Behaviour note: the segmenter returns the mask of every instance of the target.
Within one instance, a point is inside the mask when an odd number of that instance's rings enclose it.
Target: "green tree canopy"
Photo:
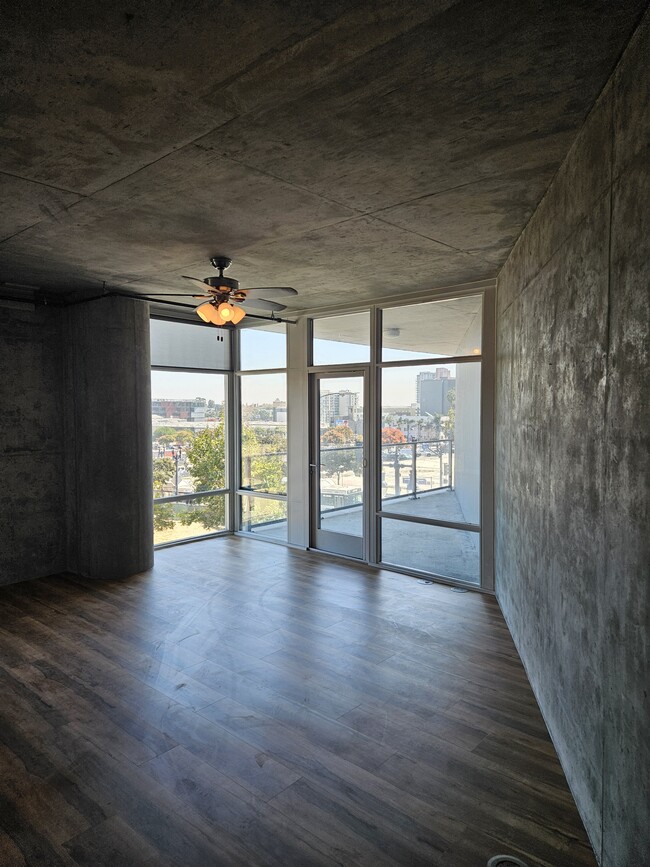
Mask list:
[[[154,497],[159,497],[164,496],[164,487],[171,479],[175,472],[175,462],[170,458],[158,458],[153,461],[153,487]]]
[[[187,464],[194,481],[194,487],[197,492],[215,490],[226,486],[225,465],[226,461],[224,427],[222,422],[213,428],[205,429],[196,434],[187,449]],[[199,522],[207,530],[223,529],[226,525],[225,516],[225,497],[221,495],[189,502],[180,515],[181,522],[186,525]]]

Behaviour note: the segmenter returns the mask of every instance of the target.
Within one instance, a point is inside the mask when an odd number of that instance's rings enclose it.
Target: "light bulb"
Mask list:
[[[233,319],[234,307],[227,302],[222,302],[217,309],[218,312],[225,321],[230,321]]]

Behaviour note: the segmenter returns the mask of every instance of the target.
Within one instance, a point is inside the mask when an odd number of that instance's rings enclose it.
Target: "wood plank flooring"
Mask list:
[[[213,865],[439,865],[443,867],[484,867],[492,854],[514,853],[533,867],[571,867],[595,863],[567,785],[499,609],[494,599],[258,541],[229,537],[158,551],[154,571],[122,581],[102,583],[67,576],[0,588],[0,865],[208,866]]]

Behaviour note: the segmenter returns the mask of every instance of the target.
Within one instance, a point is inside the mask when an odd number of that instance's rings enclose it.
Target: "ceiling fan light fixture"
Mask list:
[[[197,307],[195,311],[197,314],[204,322],[213,324],[219,326],[225,325],[227,320],[223,318],[212,302],[207,302]]]
[[[231,321],[235,326],[247,315],[244,309],[240,307],[234,306],[233,309],[233,313]]]
[[[235,309],[233,305],[227,302],[223,302],[218,306],[217,310],[220,315],[222,319],[228,322],[233,320],[234,316]]]

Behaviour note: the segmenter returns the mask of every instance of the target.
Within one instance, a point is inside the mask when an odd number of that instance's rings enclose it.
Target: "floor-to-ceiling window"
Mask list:
[[[396,303],[359,312],[313,318],[310,374],[321,386],[312,390],[312,490],[312,546],[323,547],[316,531],[327,523],[343,532],[361,524],[360,511],[366,511],[364,559],[415,574],[433,575],[459,583],[490,588],[492,580],[489,508],[491,485],[491,344],[488,348],[489,364],[485,368],[485,322],[491,321],[493,299],[490,289],[441,294],[438,300]],[[345,464],[345,450],[357,447],[361,438],[354,410],[364,401],[360,385],[354,394],[324,396],[323,375],[343,374],[355,362],[369,382],[364,415],[367,420],[365,439],[370,447],[363,459]],[[324,413],[314,402],[344,400],[346,411]],[[324,514],[322,490],[337,492],[338,499],[331,498],[331,515]],[[354,493],[364,489],[364,506],[354,501]],[[337,454],[329,461],[329,445]]]
[[[379,515],[380,559],[383,563],[437,575],[473,584],[480,584],[480,503],[482,295],[473,295],[382,310],[380,380],[381,408],[381,491]]]
[[[239,480],[237,495],[239,530],[276,541],[287,542],[287,387],[286,364],[286,326],[282,323],[269,323],[261,326],[242,328],[238,331],[239,361],[237,375],[239,402]]]
[[[228,406],[230,355],[230,335],[227,330],[186,322],[151,319],[152,384],[152,436],[154,523],[154,544],[158,546],[212,535],[230,529],[229,506],[229,443],[230,431]]]

